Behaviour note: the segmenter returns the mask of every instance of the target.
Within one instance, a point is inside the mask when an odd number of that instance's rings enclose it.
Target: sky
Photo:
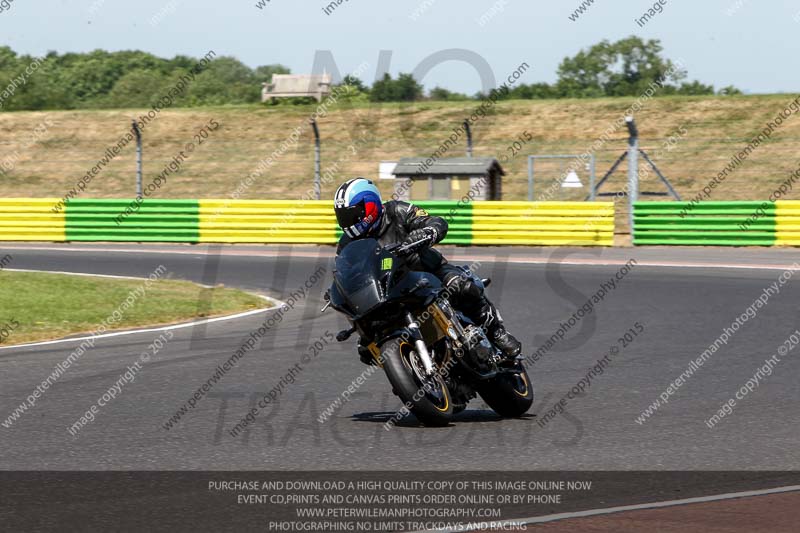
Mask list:
[[[390,73],[413,72],[427,59],[434,65],[421,81],[428,88],[439,86],[471,95],[481,89],[489,73],[499,84],[523,62],[529,65],[520,82],[554,82],[560,60],[605,39],[616,40],[633,35],[662,41],[666,58],[680,60],[691,78],[720,88],[731,84],[748,93],[794,92],[800,88],[800,69],[796,68],[800,50],[800,0],[662,0],[655,15],[642,26],[636,21],[659,1],[641,0],[595,0],[575,21],[569,18],[584,0],[548,2],[541,0],[345,0],[325,11],[332,1],[304,0],[0,0],[0,44],[11,46],[17,52],[43,56],[47,51],[82,52],[100,48],[109,51],[139,49],[167,58],[179,54],[201,57],[210,50],[237,58],[250,66],[281,63],[296,73],[310,73],[318,51],[329,51],[342,75],[362,67],[362,78],[371,83],[375,79],[380,50],[391,51]],[[438,61],[436,57],[469,57],[469,61]]]

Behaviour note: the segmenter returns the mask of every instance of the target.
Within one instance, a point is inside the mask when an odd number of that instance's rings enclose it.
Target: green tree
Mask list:
[[[593,46],[587,51],[581,51],[572,58],[565,58],[558,68],[558,76],[557,87],[560,94],[567,97],[597,97],[605,95],[605,86],[608,82],[610,67],[614,62],[614,54],[612,46],[608,41],[604,41]]]
[[[385,73],[382,79],[374,82],[370,92],[370,101],[375,102],[387,102],[392,101],[394,96],[392,92],[393,81],[389,73]]]
[[[347,86],[351,87],[355,90],[362,93],[368,93],[369,89],[364,83],[361,79],[350,74],[346,74],[342,80],[340,86]]]
[[[676,89],[676,94],[685,95],[712,95],[715,93],[713,85],[705,85],[696,80],[688,83],[683,83]]]
[[[196,105],[215,105],[249,103],[260,101],[260,87],[252,70],[236,59],[231,57],[220,57],[211,61],[207,67],[195,80],[189,88],[189,103]]]
[[[423,86],[415,80],[411,74],[406,74],[400,73],[395,83],[396,85],[396,93],[397,101],[414,101],[422,98],[424,91]]]
[[[630,96],[642,94],[654,83],[661,86],[669,85],[675,88],[686,76],[686,72],[670,60],[662,56],[663,48],[659,40],[643,40],[636,35],[613,43],[604,40],[586,50],[582,50],[572,58],[565,58],[559,66],[557,88],[559,94],[564,97]]]
[[[440,87],[436,87],[430,90],[429,96],[431,100],[446,101],[462,101],[467,100],[470,98],[464,94],[451,91],[445,88]]]
[[[164,94],[160,91],[169,81],[168,77],[160,72],[151,70],[138,69],[129,72],[119,79],[106,97],[107,107],[129,107],[133,108],[148,107],[157,101]]]
[[[10,47],[6,46],[0,46],[0,71],[12,71],[17,68],[19,61],[16,54]]]
[[[264,83],[270,83],[273,74],[290,74],[291,72],[289,68],[279,64],[274,64],[272,65],[266,65],[257,67],[254,72],[254,77],[259,84]]]
[[[197,63],[197,59],[187,56],[182,55],[178,55],[171,59],[165,61],[165,68],[167,73],[174,71],[176,69],[185,70],[189,70]]]
[[[542,82],[527,85],[523,84],[514,87],[509,93],[509,98],[514,99],[548,99],[557,98],[559,94],[556,88],[546,83]]]
[[[370,92],[370,101],[375,102],[387,102],[414,101],[420,99],[423,95],[423,87],[415,80],[411,74],[400,73],[397,80],[393,80],[387,72],[382,79],[375,82]]]
[[[15,90],[14,96],[3,103],[3,111],[20,110],[138,107],[149,105],[169,91],[181,76],[198,63],[198,59],[182,55],[167,59],[137,50],[111,52],[95,50],[87,53],[63,53],[49,52],[36,73]],[[628,96],[643,94],[654,82],[661,86],[660,95],[714,95],[714,87],[697,81],[686,82],[686,73],[664,57],[660,41],[630,37],[616,42],[603,41],[561,62],[556,83],[517,84],[511,90],[498,94],[501,99],[526,99],[572,97]],[[233,57],[219,57],[212,60],[187,88],[184,94],[175,99],[172,106],[192,106],[252,103],[260,101],[261,83],[271,80],[273,74],[291,72],[280,64],[270,64],[251,69]],[[351,101],[394,102],[411,102],[424,98],[424,88],[409,74],[401,72],[395,80],[388,73],[370,88],[354,76],[346,76],[339,87],[346,87],[346,92],[339,91],[339,97]],[[16,77],[20,76],[35,58],[30,56],[21,56],[8,46],[0,46],[0,87],[5,87]],[[462,100],[469,97],[436,86],[429,94],[431,100]],[[729,86],[718,91],[720,95],[742,94],[736,87]],[[287,104],[312,103],[311,98],[280,101]],[[485,95],[477,94],[473,97],[480,100]]]
[[[27,83],[21,87],[11,100],[8,109],[29,110],[62,109],[72,109],[77,107],[75,97],[65,85],[53,81],[61,79],[62,75],[60,67],[53,60],[54,55],[49,54],[39,66],[35,73],[27,79]],[[34,58],[23,58],[24,65],[16,75],[21,74],[27,66],[33,62]]]
[[[742,91],[735,87],[731,85],[718,90],[718,94],[720,95],[727,96],[738,95],[742,95],[743,93]]]
[[[358,78],[348,74],[349,75],[344,76],[340,84],[333,85],[336,91],[337,99],[340,101],[355,102],[365,102],[369,101],[368,92],[369,94],[369,88]]]

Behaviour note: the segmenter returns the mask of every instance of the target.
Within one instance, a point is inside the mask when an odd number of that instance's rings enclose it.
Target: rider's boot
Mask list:
[[[487,301],[488,305],[484,307],[483,317],[482,321],[490,339],[503,354],[507,360],[512,361],[521,353],[522,345],[512,334],[507,331],[499,314],[492,304]]]

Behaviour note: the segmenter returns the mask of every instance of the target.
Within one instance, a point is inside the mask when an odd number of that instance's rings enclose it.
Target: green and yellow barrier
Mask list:
[[[70,201],[65,207],[66,219],[66,241],[164,242],[199,242],[198,222],[199,218],[198,200],[145,199],[139,204],[130,199],[78,199]]]
[[[41,198],[37,199],[25,198],[0,199],[0,240],[7,241],[41,241],[62,242],[66,240],[65,231],[66,227],[65,214],[61,212],[54,212],[53,208],[60,199],[52,198]]]
[[[787,246],[800,246],[800,201],[776,201],[775,206],[776,236],[775,244]]]
[[[759,201],[717,201],[692,204],[688,202],[636,202],[634,208],[633,244],[638,245],[683,245],[750,246],[800,245],[800,201],[763,202]]]
[[[105,241],[130,242],[250,243],[336,244],[342,233],[336,223],[331,201],[261,200],[239,200],[225,199],[191,200],[147,199],[140,202],[129,199],[74,199],[59,212],[53,211],[59,199],[0,199],[0,241]],[[417,203],[430,214],[448,220],[449,230],[444,244],[469,245],[613,245],[614,209],[612,202],[474,202],[466,204],[450,201],[428,201]]]
[[[333,210],[331,201],[263,200],[199,200],[199,242],[235,243],[272,243],[335,244],[338,240],[336,219]]]
[[[591,245],[612,246],[614,235],[614,202],[541,202],[505,201],[503,202],[473,202],[472,207],[471,244],[480,245]]]

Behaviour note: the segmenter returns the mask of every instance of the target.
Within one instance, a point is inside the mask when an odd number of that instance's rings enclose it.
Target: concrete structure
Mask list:
[[[332,79],[331,74],[311,75],[273,74],[271,83],[263,83],[262,96],[262,102],[268,102],[275,98],[300,97],[314,97],[319,103],[331,93],[331,87]]]

